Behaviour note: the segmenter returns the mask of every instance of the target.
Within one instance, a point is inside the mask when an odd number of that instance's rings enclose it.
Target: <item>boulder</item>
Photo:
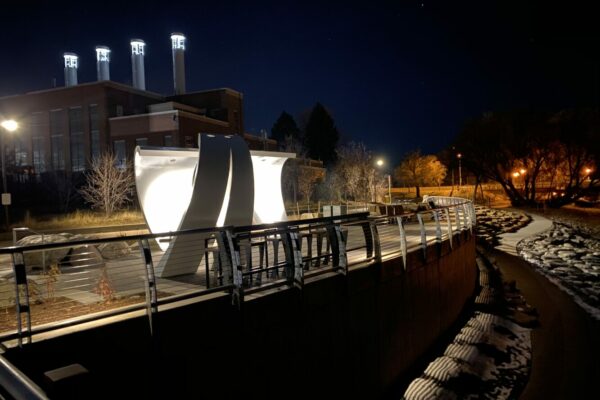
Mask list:
[[[82,247],[78,246],[74,247],[67,244],[71,242],[92,239],[94,236],[89,236],[77,234],[63,233],[58,234],[30,235],[19,240],[15,245],[22,246],[27,246],[51,243],[65,243],[64,247],[55,248],[46,250],[40,250],[28,251],[24,253],[25,264],[28,270],[36,268],[43,269],[44,265],[47,267],[53,264],[57,264],[61,265],[70,261],[70,256],[73,252],[75,248]]]
[[[124,241],[119,241],[115,242],[109,242],[103,243],[97,246],[98,250],[104,259],[114,259],[128,256],[131,254],[131,250],[128,244]]]
[[[24,252],[24,258],[25,264],[28,269],[35,268],[41,269],[45,266],[59,263],[66,257],[70,250],[70,247],[66,246],[65,247],[55,248],[48,250],[37,250]],[[66,233],[61,233],[59,234],[31,235],[19,240],[16,244],[19,246],[28,246],[49,243],[68,243],[73,235]]]

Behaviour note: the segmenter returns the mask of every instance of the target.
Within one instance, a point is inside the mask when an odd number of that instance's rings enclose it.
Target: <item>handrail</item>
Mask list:
[[[22,372],[12,364],[4,357],[0,354],[0,384],[13,398],[18,399],[47,400],[49,398],[41,388]]]
[[[472,202],[458,198],[429,197],[426,201],[434,201],[435,208],[396,215],[371,215],[367,212],[249,226],[232,226],[192,229],[183,231],[130,235],[0,248],[0,254],[12,255],[14,282],[12,291],[23,297],[22,305],[37,300],[73,299],[74,294],[85,296],[86,301],[96,301],[113,296],[111,287],[98,288],[98,279],[110,279],[108,274],[122,287],[123,293],[137,293],[138,303],[125,305],[99,313],[88,312],[49,324],[33,326],[27,321],[27,326],[14,332],[0,332],[0,341],[25,337],[79,323],[146,308],[152,331],[152,315],[159,312],[159,305],[217,292],[230,293],[234,304],[244,302],[244,293],[256,293],[276,286],[303,287],[305,276],[329,272],[347,274],[348,268],[378,261],[384,258],[402,256],[406,270],[406,254],[417,249],[427,252],[427,246],[447,240],[452,248],[452,237],[459,232],[471,230],[475,220]],[[162,273],[169,255],[150,248],[147,240],[168,237],[175,240],[183,235],[188,238],[178,242],[181,246],[190,246],[182,254],[187,257],[189,251],[195,265],[175,256],[171,263],[181,263],[188,278],[174,291],[173,287],[180,278],[174,281],[169,279],[171,275]],[[107,258],[94,245],[126,241],[129,253]],[[68,257],[57,261],[53,250],[70,248]],[[40,267],[40,259],[33,258],[37,252],[49,255],[41,261],[43,273],[32,271],[31,267]],[[50,264],[60,264],[58,275],[45,268],[46,261]],[[32,276],[32,294],[25,287]],[[130,251],[139,246],[141,257]],[[23,310],[29,314],[31,307],[27,306]],[[75,256],[82,257],[73,262]]]

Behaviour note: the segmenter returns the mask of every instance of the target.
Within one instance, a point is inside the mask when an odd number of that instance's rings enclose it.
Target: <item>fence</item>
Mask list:
[[[428,246],[448,240],[451,246],[454,236],[473,227],[475,215],[472,203],[463,199],[429,197],[431,209],[397,215],[371,215],[367,212],[254,226],[201,229],[177,232],[103,238],[78,237],[74,240],[63,235],[45,235],[39,244],[17,245],[0,249],[0,343],[16,339],[19,345],[31,341],[31,335],[134,311],[147,313],[150,332],[153,328],[153,317],[166,304],[218,292],[230,293],[234,304],[242,305],[245,296],[280,287],[303,288],[305,278],[327,273],[346,274],[351,267],[401,256],[406,269],[406,254],[412,251],[427,251]],[[173,242],[167,251],[161,250],[156,241]],[[179,251],[172,250],[176,242]]]

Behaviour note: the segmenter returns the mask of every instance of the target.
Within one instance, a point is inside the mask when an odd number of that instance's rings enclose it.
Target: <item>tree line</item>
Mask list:
[[[597,193],[600,175],[597,166],[600,159],[600,112],[595,109],[568,109],[553,113],[526,110],[492,113],[486,113],[478,118],[467,121],[453,144],[462,154],[463,165],[476,177],[477,183],[491,181],[499,183],[513,205],[537,205],[543,202],[551,207],[559,207],[579,199],[584,196]]]
[[[497,182],[503,189],[513,205],[537,205],[543,202],[552,207],[559,207],[592,193],[598,193],[600,178],[597,166],[600,159],[600,112],[594,109],[571,109],[554,113],[531,111],[515,111],[485,114],[480,117],[467,121],[450,146],[438,156],[414,150],[406,154],[391,176],[396,184],[416,187],[416,196],[420,198],[420,188],[424,186],[442,185],[447,178],[448,168],[453,168],[456,156],[460,155],[463,168],[475,177],[475,188],[485,182]],[[292,115],[283,111],[271,129],[271,137],[277,140],[280,151],[294,152],[297,158],[285,164],[281,185],[289,202],[305,201],[308,206],[317,199],[326,202],[372,202],[384,200],[387,193],[387,176],[377,167],[374,155],[364,143],[352,141],[340,144],[340,135],[333,118],[325,106],[317,102],[300,128]],[[76,191],[92,208],[102,210],[107,216],[133,201],[133,181],[132,168],[117,168],[115,157],[109,153],[93,160],[90,170],[85,174],[85,184]],[[315,165],[311,160],[322,161]]]

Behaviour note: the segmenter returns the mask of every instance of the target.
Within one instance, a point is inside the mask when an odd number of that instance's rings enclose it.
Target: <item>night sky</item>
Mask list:
[[[190,2],[168,1],[74,2],[20,0],[2,3],[2,42],[3,56],[0,66],[0,96],[50,88],[55,77],[58,86],[64,85],[62,52],[71,51],[80,54],[79,83],[96,80],[94,45],[107,45],[112,49],[111,80],[131,84],[130,38],[145,39],[147,89],[164,94],[172,94],[170,32],[181,31],[187,36],[186,65],[188,92],[228,86],[245,94],[245,130],[254,133],[270,128],[283,109],[301,120],[318,100],[331,111],[344,140],[364,141],[373,152],[397,163],[408,150],[419,148],[425,153],[438,152],[451,141],[465,119],[487,111],[529,107],[551,110],[571,106],[595,106],[598,101],[600,30],[595,10],[572,0],[559,7],[546,2],[506,1],[494,2],[416,1],[310,2],[198,1]]]

